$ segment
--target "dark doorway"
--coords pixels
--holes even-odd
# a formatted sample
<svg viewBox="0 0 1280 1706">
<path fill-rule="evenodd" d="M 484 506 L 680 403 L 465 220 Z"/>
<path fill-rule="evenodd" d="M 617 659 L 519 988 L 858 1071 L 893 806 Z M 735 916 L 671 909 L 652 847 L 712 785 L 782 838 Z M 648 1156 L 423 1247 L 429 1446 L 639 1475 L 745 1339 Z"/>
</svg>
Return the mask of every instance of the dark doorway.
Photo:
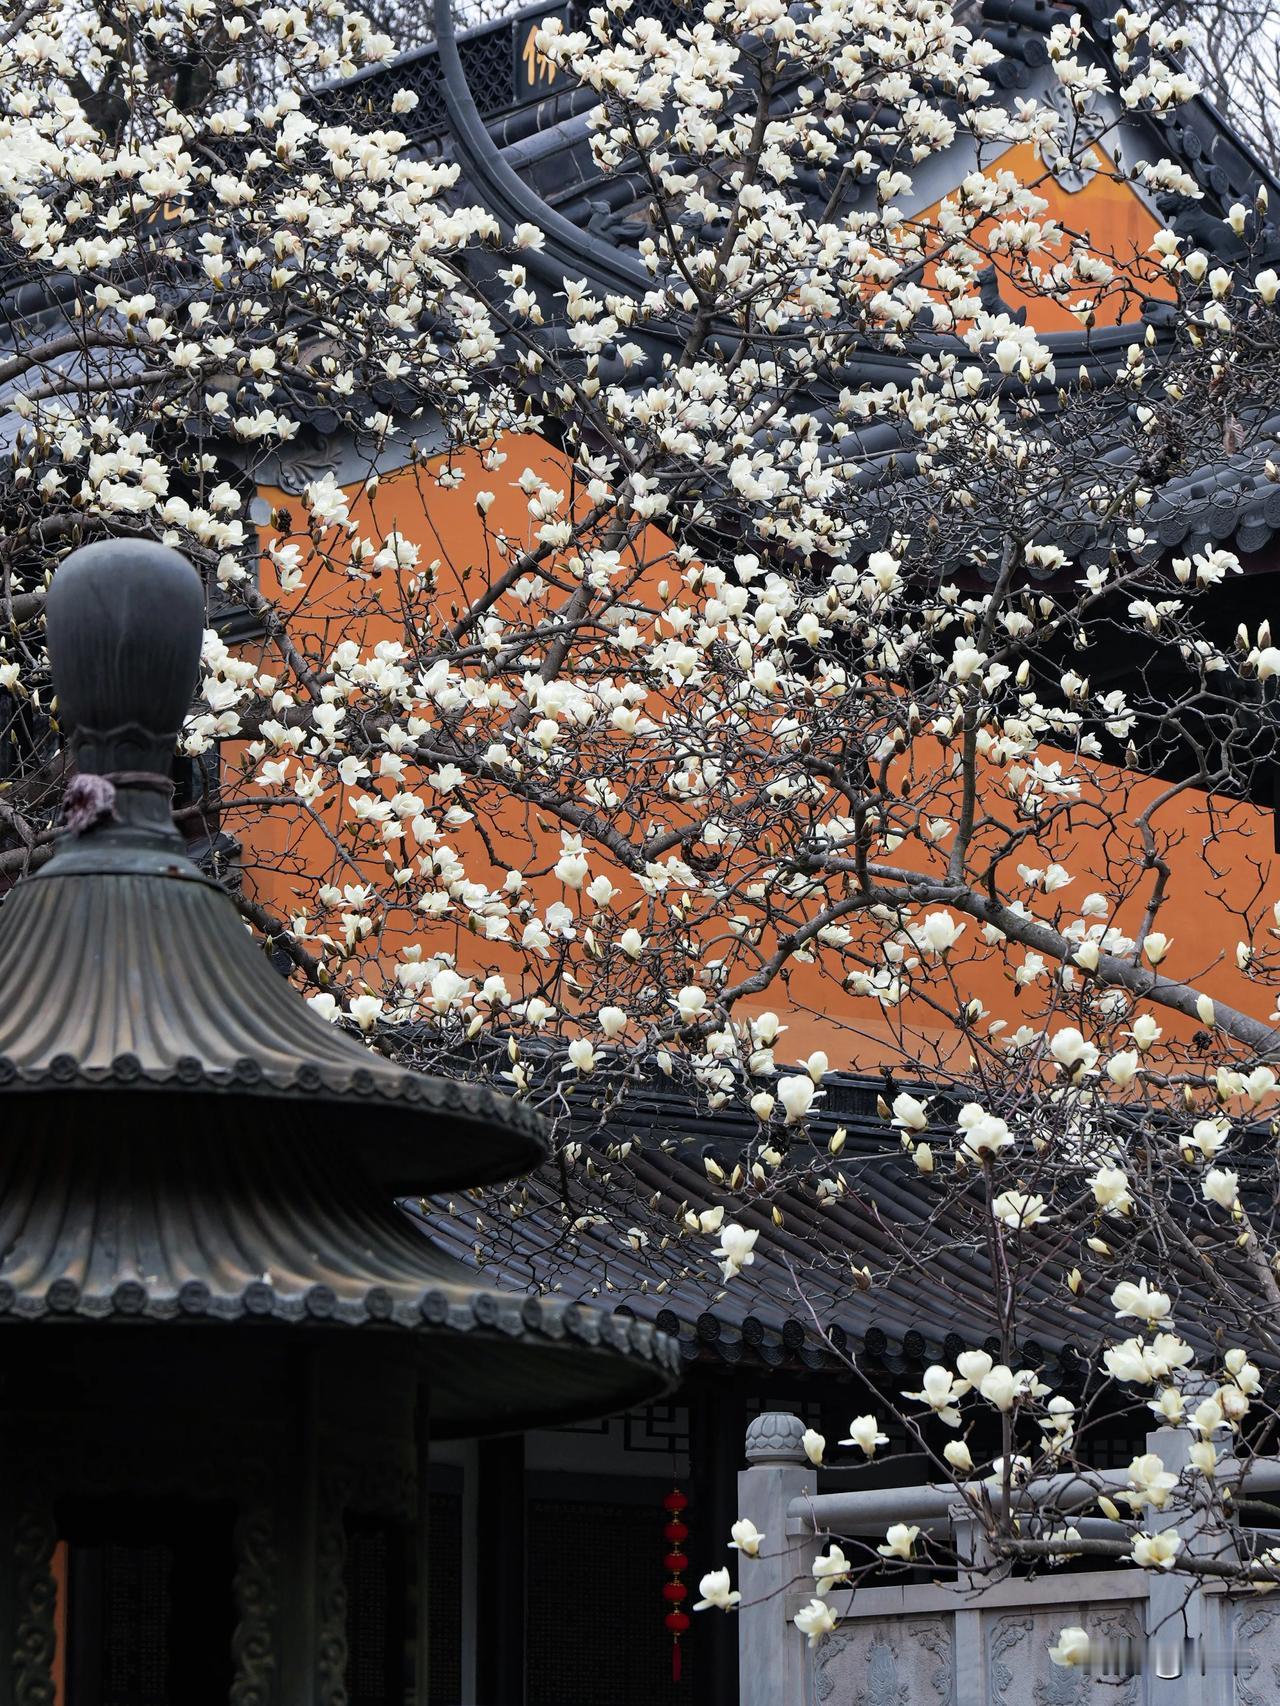
<svg viewBox="0 0 1280 1706">
<path fill-rule="evenodd" d="M 62 1513 L 58 1529 L 67 1546 L 67 1706 L 225 1706 L 231 1683 L 231 1650 L 234 1625 L 232 1511 L 230 1506 L 116 1499 L 75 1504 Z"/>
</svg>

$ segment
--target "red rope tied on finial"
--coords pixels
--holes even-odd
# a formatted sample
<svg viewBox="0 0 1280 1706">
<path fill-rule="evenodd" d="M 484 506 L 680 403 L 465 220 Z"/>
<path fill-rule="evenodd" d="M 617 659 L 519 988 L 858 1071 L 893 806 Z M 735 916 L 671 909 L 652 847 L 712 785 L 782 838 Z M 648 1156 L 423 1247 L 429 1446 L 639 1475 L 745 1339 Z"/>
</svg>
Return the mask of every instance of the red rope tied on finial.
<svg viewBox="0 0 1280 1706">
<path fill-rule="evenodd" d="M 664 1559 L 664 1567 L 673 1578 L 664 1585 L 663 1595 L 668 1607 L 663 1623 L 672 1636 L 672 1679 L 675 1684 L 681 1682 L 682 1666 L 681 1636 L 690 1628 L 690 1617 L 681 1607 L 688 1594 L 688 1588 L 681 1578 L 688 1566 L 688 1558 L 681 1548 L 689 1533 L 688 1526 L 681 1518 L 689 1503 L 687 1496 L 676 1487 L 664 1497 L 663 1505 L 670 1518 L 664 1527 L 663 1534 L 669 1549 Z"/>
<path fill-rule="evenodd" d="M 77 837 L 103 822 L 115 821 L 116 788 L 107 776 L 81 772 L 73 777 L 65 791 L 63 805 L 63 820 L 65 828 Z"/>
<path fill-rule="evenodd" d="M 65 790 L 63 804 L 63 823 L 67 831 L 78 836 L 103 823 L 117 821 L 116 804 L 118 786 L 140 788 L 171 795 L 175 786 L 171 777 L 152 771 L 118 771 L 106 774 L 79 773 L 72 778 Z"/>
</svg>

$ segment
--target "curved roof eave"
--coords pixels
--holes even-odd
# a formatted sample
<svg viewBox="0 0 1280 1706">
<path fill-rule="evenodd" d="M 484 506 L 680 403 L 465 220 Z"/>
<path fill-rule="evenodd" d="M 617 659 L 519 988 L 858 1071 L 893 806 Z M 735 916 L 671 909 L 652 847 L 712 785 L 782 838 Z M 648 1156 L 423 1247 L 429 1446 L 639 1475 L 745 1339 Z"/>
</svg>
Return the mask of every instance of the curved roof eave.
<svg viewBox="0 0 1280 1706">
<path fill-rule="evenodd" d="M 577 276 L 584 273 L 593 284 L 608 293 L 644 295 L 653 284 L 645 268 L 616 248 L 583 231 L 547 204 L 515 171 L 489 133 L 472 94 L 459 53 L 450 0 L 432 0 L 444 100 L 452 126 L 455 151 L 474 190 L 509 231 L 524 222 L 535 224 L 545 237 L 544 250 L 528 252 L 523 259 L 527 269 L 545 283 L 562 283 L 567 269 Z"/>
</svg>

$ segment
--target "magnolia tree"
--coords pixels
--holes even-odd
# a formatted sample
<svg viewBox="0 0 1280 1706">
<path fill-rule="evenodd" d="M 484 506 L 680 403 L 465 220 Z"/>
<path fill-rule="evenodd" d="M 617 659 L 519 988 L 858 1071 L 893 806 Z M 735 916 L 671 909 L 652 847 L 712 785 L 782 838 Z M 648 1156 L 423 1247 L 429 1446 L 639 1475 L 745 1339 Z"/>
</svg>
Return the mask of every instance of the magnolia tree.
<svg viewBox="0 0 1280 1706">
<path fill-rule="evenodd" d="M 1228 114 L 1273 171 L 1280 160 L 1280 135 L 1276 124 L 1277 98 L 1280 93 L 1280 49 L 1274 0 L 1208 0 L 1202 4 L 1180 4 L 1158 10 L 1168 23 L 1181 23 L 1188 35 L 1186 58 L 1219 111 Z"/>
<path fill-rule="evenodd" d="M 613 3 L 575 34 L 547 25 L 543 51 L 599 93 L 591 141 L 601 168 L 640 174 L 647 194 L 646 289 L 607 295 L 574 278 L 548 283 L 538 228 L 503 229 L 394 127 L 415 97 L 395 95 L 379 128 L 331 121 L 313 89 L 393 50 L 366 18 L 337 5 L 9 4 L 0 38 L 0 172 L 8 312 L 0 682 L 8 715 L 1 865 L 11 879 L 48 856 L 63 774 L 40 615 L 61 555 L 101 535 L 175 543 L 205 575 L 212 613 L 244 610 L 260 638 L 234 647 L 211 626 L 184 753 L 221 766 L 220 821 L 247 849 L 238 903 L 323 1016 L 433 1069 L 490 1077 L 548 1115 L 557 1164 L 477 1220 L 478 1253 L 519 1240 L 531 1199 L 561 1218 L 566 1261 L 599 1247 L 732 1283 L 789 1230 L 782 1200 L 840 1207 L 860 1188 L 840 1130 L 812 1139 L 831 1059 L 885 1068 L 884 1143 L 918 1174 L 921 1212 L 909 1226 L 871 1217 L 864 1250 L 817 1236 L 804 1261 L 833 1282 L 812 1306 L 821 1328 L 839 1322 L 839 1287 L 889 1291 L 941 1247 L 991 1276 L 974 1349 L 886 1404 L 929 1468 L 969 1488 L 999 1567 L 1099 1550 L 1151 1569 L 1184 1568 L 1177 1522 L 1215 1518 L 1194 1570 L 1270 1584 L 1275 1560 L 1252 1537 L 1240 1466 L 1273 1447 L 1267 1380 L 1280 1359 L 1275 1203 L 1276 897 L 1247 794 L 1270 765 L 1278 650 L 1264 624 L 1235 628 L 1241 563 L 1225 549 L 1162 553 L 1152 517 L 1178 520 L 1180 476 L 1256 451 L 1279 404 L 1280 315 L 1264 193 L 1226 216 L 1221 267 L 1165 229 L 1146 254 L 1108 253 L 1049 214 L 1053 176 L 1081 157 L 1173 208 L 1200 192 L 1178 165 L 1107 144 L 1107 113 L 1166 113 L 1192 96 L 1173 35 L 1137 14 L 1116 14 L 1105 51 L 1069 16 L 1047 38 L 1061 100 L 1006 102 L 985 75 L 997 54 L 933 0 L 709 3 L 678 29 Z M 742 1108 L 756 1133 L 735 1163 L 707 1163 L 723 1201 L 709 1213 L 648 1194 L 624 1145 L 589 1140 L 636 1084 L 666 1074 L 707 1109 Z M 1090 1462 L 1090 1436 L 1123 1406 L 1142 1405 L 1194 1435 L 1186 1469 L 1141 1456 L 1109 1504 L 1112 1538 L 1080 1540 L 1045 1503 L 1012 1517 L 1014 1484 Z M 320 475 L 257 530 L 249 506 L 280 450 L 318 418 L 340 422 L 366 474 Z M 1017 1359 L 1030 1311 L 1058 1306 L 1087 1355 L 1070 1399 Z M 825 1553 L 824 1584 L 929 1555 L 907 1529 L 874 1547 Z M 1033 329 L 1041 302 L 1098 331 L 1086 371 Z M 925 208 L 912 173 L 953 146 L 969 161 L 957 189 Z M 1220 894 L 1221 941 L 1188 945 L 1191 884 Z M 779 1016 L 821 1018 L 823 1046 L 792 1070 Z M 872 1457 L 889 1411 L 855 1419 L 847 1449 Z M 432 523 L 448 505 L 472 518 L 465 552 Z M 708 1605 L 751 1590 L 711 1573 Z M 831 1626 L 825 1595 L 801 1627 Z M 1017 143 L 1030 172 L 995 165 Z"/>
</svg>

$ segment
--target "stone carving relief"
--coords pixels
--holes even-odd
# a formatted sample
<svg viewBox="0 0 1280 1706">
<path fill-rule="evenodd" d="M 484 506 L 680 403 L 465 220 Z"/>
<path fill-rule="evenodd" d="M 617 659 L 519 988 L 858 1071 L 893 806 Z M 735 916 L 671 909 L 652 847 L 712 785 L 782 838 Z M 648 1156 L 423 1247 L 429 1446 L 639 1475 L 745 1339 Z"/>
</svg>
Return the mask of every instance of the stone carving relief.
<svg viewBox="0 0 1280 1706">
<path fill-rule="evenodd" d="M 260 1493 L 252 1506 L 239 1512 L 235 1533 L 236 1564 L 234 1586 L 237 1620 L 232 1640 L 233 1682 L 229 1698 L 231 1706 L 271 1706 L 276 1674 L 275 1644 L 273 1638 L 280 1559 L 276 1545 L 275 1514 L 269 1497 Z"/>
<path fill-rule="evenodd" d="M 1229 1649 L 1235 1666 L 1233 1706 L 1271 1706 L 1280 1696 L 1280 1604 L 1267 1599 L 1233 1602 L 1227 1622 L 1230 1630 Z"/>
<path fill-rule="evenodd" d="M 814 1686 L 817 1700 L 837 1706 L 950 1706 L 954 1693 L 954 1664 L 950 1621 L 939 1616 L 845 1623 L 814 1652 Z"/>
<path fill-rule="evenodd" d="M 1140 1676 L 1092 1675 L 1083 1670 L 1054 1666 L 1048 1652 L 1062 1627 L 1082 1626 L 1094 1639 L 1120 1647 L 1131 1642 L 1136 1652 L 1141 1646 L 1141 1623 L 1131 1606 L 1095 1608 L 1065 1604 L 1031 1612 L 993 1616 L 987 1624 L 988 1691 L 992 1706 L 1104 1706 L 1141 1706 Z"/>
<path fill-rule="evenodd" d="M 48 1488 L 42 1481 L 27 1481 L 14 1528 L 13 1576 L 16 1602 L 16 1622 L 14 1648 L 14 1706 L 53 1706 L 55 1694 L 51 1673 L 55 1644 L 56 1588 L 51 1571 L 56 1538 L 52 1501 Z"/>
<path fill-rule="evenodd" d="M 319 1627 L 318 1686 L 318 1706 L 347 1706 L 348 1697 L 345 1678 L 347 1659 L 347 1594 L 344 1576 L 346 1549 L 344 1518 L 349 1483 L 346 1473 L 339 1471 L 323 1475 L 317 1530 L 317 1576 Z"/>
</svg>

